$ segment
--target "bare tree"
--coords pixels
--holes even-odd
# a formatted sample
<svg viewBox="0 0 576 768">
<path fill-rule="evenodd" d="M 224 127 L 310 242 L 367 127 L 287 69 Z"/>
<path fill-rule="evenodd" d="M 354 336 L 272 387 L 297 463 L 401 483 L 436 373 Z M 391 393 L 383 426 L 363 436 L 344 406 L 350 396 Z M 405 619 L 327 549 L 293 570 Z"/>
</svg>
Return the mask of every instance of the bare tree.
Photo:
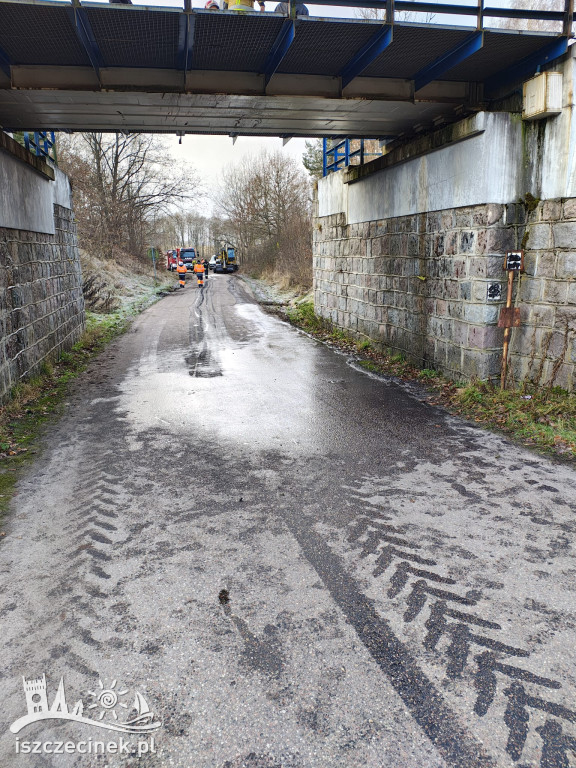
<svg viewBox="0 0 576 768">
<path fill-rule="evenodd" d="M 437 14 L 432 13 L 423 13 L 407 11 L 399 11 L 394 14 L 395 21 L 406 22 L 413 22 L 428 23 L 434 20 Z M 384 20 L 386 15 L 385 10 L 372 8 L 359 8 L 357 12 L 358 17 L 367 20 Z"/>
<path fill-rule="evenodd" d="M 553 32 L 559 33 L 562 29 L 562 22 L 558 21 L 535 20 L 523 19 L 514 19 L 502 17 L 488 17 L 484 20 L 486 26 L 494 28 L 532 31 Z M 497 7 L 508 7 L 519 10 L 560 11 L 564 11 L 565 7 L 565 0 L 512 0 L 512 2 L 503 6 L 499 3 L 493 4 Z"/>
<path fill-rule="evenodd" d="M 259 156 L 246 158 L 238 164 L 227 169 L 224 173 L 216 195 L 216 210 L 229 223 L 234 243 L 238 249 L 243 263 L 257 273 L 287 278 L 292 282 L 309 283 L 311 278 L 311 187 L 309 178 L 298 161 L 286 157 L 279 152 L 272 153 L 262 152 Z"/>
<path fill-rule="evenodd" d="M 563 23 L 556 21 L 517 19 L 502 17 L 484 17 L 484 25 L 492 28 L 552 32 L 560 33 Z M 497 8 L 511 8 L 519 10 L 545 10 L 564 11 L 565 0 L 511 0 L 511 2 L 504 2 L 497 0 L 491 6 Z M 442 14 L 406 11 L 395 12 L 395 21 L 427 23 L 435 22 L 442 23 Z M 368 20 L 385 20 L 385 11 L 381 9 L 361 8 L 356 12 L 359 17 Z"/>
<path fill-rule="evenodd" d="M 91 133 L 63 138 L 59 144 L 60 165 L 71 177 L 75 192 L 75 205 L 80 235 L 88 245 L 110 259 L 116 251 L 121 250 L 140 256 L 144 255 L 155 226 L 155 219 L 171 211 L 175 205 L 198 199 L 201 193 L 198 177 L 194 169 L 177 167 L 169 156 L 162 140 L 150 135 L 136 134 L 131 135 Z"/>
</svg>

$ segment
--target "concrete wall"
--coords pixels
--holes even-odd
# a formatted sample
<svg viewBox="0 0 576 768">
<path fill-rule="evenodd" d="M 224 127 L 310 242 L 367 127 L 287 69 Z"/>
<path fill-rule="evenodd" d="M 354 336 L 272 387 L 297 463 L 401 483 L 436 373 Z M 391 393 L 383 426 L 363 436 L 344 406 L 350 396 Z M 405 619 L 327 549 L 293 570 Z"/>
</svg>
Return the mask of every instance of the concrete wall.
<svg viewBox="0 0 576 768">
<path fill-rule="evenodd" d="M 344 173 L 332 174 L 319 182 L 319 215 L 324 216 L 345 211 L 349 224 L 481 204 L 488 202 L 507 203 L 523 194 L 523 181 L 517 172 L 517 159 L 522 153 L 522 127 L 520 121 L 504 113 L 480 113 L 467 121 L 466 137 L 444 147 L 390 167 L 354 183 L 344 183 Z"/>
<path fill-rule="evenodd" d="M 48 170 L 44 175 L 42 164 L 22 155 L 21 148 L 15 148 L 4 138 L 4 147 L 0 151 L 0 284 L 0 400 L 20 381 L 38 371 L 43 361 L 57 356 L 60 352 L 68 349 L 79 339 L 84 327 L 84 305 L 82 293 L 82 282 L 73 212 L 71 208 L 71 189 L 67 177 L 56 169 Z"/>
<path fill-rule="evenodd" d="M 496 325 L 505 296 L 504 252 L 526 247 L 526 271 L 517 285 L 515 300 L 521 311 L 522 327 L 512 331 L 511 370 L 516 382 L 525 378 L 573 389 L 576 358 L 576 124 L 574 112 L 574 49 L 570 54 L 556 69 L 563 71 L 564 104 L 561 116 L 525 124 L 517 113 L 481 113 L 424 136 L 366 166 L 330 175 L 319 182 L 314 251 L 314 287 L 317 312 L 356 334 L 403 353 L 422 366 L 436 368 L 456 379 L 487 378 L 498 376 L 503 332 Z M 500 284 L 504 295 L 501 301 L 490 300 L 487 289 L 489 283 Z"/>
</svg>

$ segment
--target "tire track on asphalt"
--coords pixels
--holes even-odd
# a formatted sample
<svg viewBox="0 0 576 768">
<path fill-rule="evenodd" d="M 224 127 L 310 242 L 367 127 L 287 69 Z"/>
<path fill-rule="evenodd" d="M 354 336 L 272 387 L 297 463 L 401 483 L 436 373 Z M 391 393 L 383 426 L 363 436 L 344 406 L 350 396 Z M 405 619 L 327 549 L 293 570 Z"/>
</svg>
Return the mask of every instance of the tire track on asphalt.
<svg viewBox="0 0 576 768">
<path fill-rule="evenodd" d="M 521 760 L 530 731 L 531 713 L 550 715 L 543 725 L 531 726 L 541 737 L 540 768 L 569 768 L 569 753 L 576 752 L 576 739 L 564 732 L 560 721 L 576 724 L 576 711 L 556 702 L 531 693 L 527 685 L 556 690 L 562 688 L 562 682 L 507 662 L 506 656 L 529 658 L 530 651 L 503 643 L 484 633 L 503 630 L 501 624 L 451 605 L 475 606 L 482 598 L 481 592 L 472 589 L 461 595 L 456 579 L 435 572 L 442 565 L 435 560 L 426 559 L 427 569 L 414 567 L 413 550 L 422 547 L 406 535 L 406 525 L 395 526 L 388 523 L 393 517 L 377 509 L 368 509 L 350 524 L 347 541 L 358 549 L 361 560 L 374 555 L 372 576 L 378 578 L 395 564 L 386 594 L 389 599 L 396 598 L 407 588 L 406 609 L 402 618 L 405 623 L 412 623 L 427 606 L 430 614 L 424 623 L 427 632 L 421 643 L 426 651 L 437 653 L 439 663 L 444 665 L 448 680 L 462 680 L 469 662 L 477 663 L 471 677 L 476 697 L 473 709 L 477 716 L 484 717 L 496 700 L 501 677 L 509 681 L 502 693 L 506 700 L 503 719 L 508 731 L 505 750 L 513 761 Z M 438 642 L 445 636 L 449 638 L 449 644 L 442 656 L 438 651 Z M 480 652 L 471 658 L 472 645 L 479 646 Z M 452 589 L 439 588 L 437 584 L 450 585 Z M 485 631 L 479 634 L 478 627 Z"/>
<path fill-rule="evenodd" d="M 389 623 L 378 614 L 371 600 L 362 594 L 357 584 L 345 571 L 343 564 L 319 535 L 314 533 L 310 521 L 295 513 L 287 512 L 283 520 L 298 542 L 307 560 L 314 568 L 334 600 L 355 630 L 359 638 L 380 668 L 385 673 L 394 689 L 401 698 L 412 716 L 448 764 L 454 768 L 488 768 L 497 766 L 495 759 L 486 752 L 481 742 L 470 732 L 460 724 L 458 716 L 423 672 L 405 645 L 396 637 Z"/>
</svg>

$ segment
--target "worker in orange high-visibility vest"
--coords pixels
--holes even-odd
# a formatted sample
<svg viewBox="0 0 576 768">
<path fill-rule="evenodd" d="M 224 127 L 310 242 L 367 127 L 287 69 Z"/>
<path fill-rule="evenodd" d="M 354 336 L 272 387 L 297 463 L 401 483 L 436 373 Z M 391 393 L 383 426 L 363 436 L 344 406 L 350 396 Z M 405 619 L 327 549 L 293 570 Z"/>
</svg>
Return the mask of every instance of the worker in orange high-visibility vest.
<svg viewBox="0 0 576 768">
<path fill-rule="evenodd" d="M 184 288 L 186 284 L 186 278 L 187 268 L 185 264 L 181 261 L 179 261 L 176 271 L 177 271 L 179 279 L 179 287 Z"/>
<path fill-rule="evenodd" d="M 202 287 L 204 284 L 204 278 L 205 270 L 204 265 L 200 262 L 196 262 L 194 265 L 194 273 L 196 274 L 198 287 Z"/>
</svg>

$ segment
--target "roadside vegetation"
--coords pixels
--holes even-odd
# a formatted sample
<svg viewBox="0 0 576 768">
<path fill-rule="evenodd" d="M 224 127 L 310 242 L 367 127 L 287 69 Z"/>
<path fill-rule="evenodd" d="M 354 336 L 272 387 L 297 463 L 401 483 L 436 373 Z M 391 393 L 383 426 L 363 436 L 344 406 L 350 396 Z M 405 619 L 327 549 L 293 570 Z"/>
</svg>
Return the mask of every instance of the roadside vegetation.
<svg viewBox="0 0 576 768">
<path fill-rule="evenodd" d="M 367 340 L 359 341 L 327 320 L 316 315 L 311 300 L 293 302 L 288 308 L 272 310 L 286 317 L 293 324 L 313 336 L 356 356 L 358 365 L 373 373 L 397 378 L 406 381 L 417 381 L 425 386 L 429 394 L 428 403 L 442 406 L 487 428 L 503 432 L 523 444 L 576 462 L 576 396 L 558 387 L 537 387 L 525 384 L 515 389 L 502 390 L 494 383 L 479 381 L 466 385 L 449 380 L 436 371 L 429 369 L 420 369 L 409 363 L 402 354 L 387 350 L 379 351 Z"/>
</svg>

